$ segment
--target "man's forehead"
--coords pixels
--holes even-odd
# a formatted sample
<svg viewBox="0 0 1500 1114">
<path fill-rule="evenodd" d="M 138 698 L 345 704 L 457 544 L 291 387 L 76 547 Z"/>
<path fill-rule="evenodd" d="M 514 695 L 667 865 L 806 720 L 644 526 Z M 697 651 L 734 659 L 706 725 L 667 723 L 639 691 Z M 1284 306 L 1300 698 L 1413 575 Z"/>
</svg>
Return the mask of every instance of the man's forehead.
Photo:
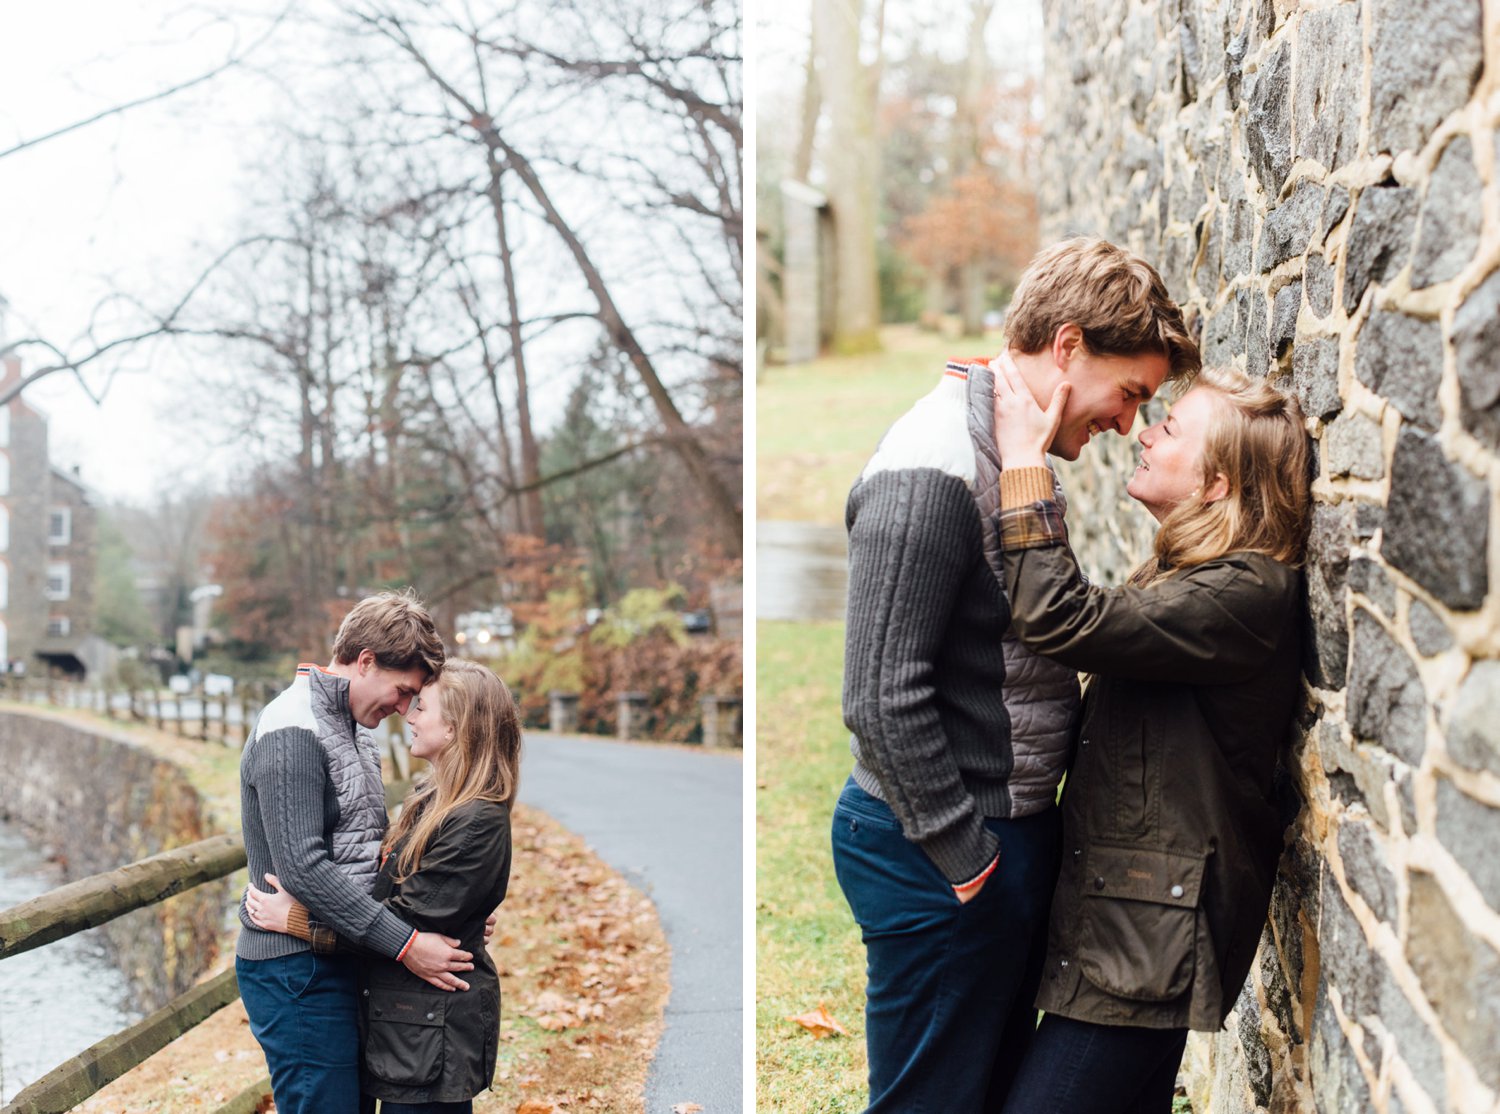
<svg viewBox="0 0 1500 1114">
<path fill-rule="evenodd" d="M 1148 352 L 1123 361 L 1119 371 L 1121 385 L 1132 394 L 1144 400 L 1150 399 L 1162 385 L 1166 379 L 1170 369 L 1166 355 Z"/>
</svg>

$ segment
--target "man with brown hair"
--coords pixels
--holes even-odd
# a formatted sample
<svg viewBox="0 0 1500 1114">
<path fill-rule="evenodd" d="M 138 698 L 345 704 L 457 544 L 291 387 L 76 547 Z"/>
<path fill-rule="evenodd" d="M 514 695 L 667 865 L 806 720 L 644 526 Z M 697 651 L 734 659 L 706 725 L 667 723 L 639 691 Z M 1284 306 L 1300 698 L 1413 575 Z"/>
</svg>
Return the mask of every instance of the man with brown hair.
<svg viewBox="0 0 1500 1114">
<path fill-rule="evenodd" d="M 848 497 L 849 579 L 843 707 L 855 765 L 833 816 L 835 870 L 867 945 L 867 1025 L 871 1112 L 998 1109 L 1030 1039 L 1060 832 L 1054 798 L 1073 739 L 1079 704 L 1076 674 L 1027 651 L 1012 635 L 997 521 L 999 461 L 993 437 L 993 372 L 984 360 L 949 362 L 940 384 L 888 430 Z M 1011 304 L 1005 353 L 1043 408 L 1060 382 L 1071 386 L 1051 453 L 1072 460 L 1097 432 L 1128 433 L 1139 407 L 1167 380 L 1196 372 L 1198 351 L 1155 269 L 1131 253 L 1100 240 L 1075 239 L 1045 249 L 1028 268 Z"/>
<path fill-rule="evenodd" d="M 274 874 L 324 923 L 371 952 L 397 960 L 440 989 L 466 990 L 468 985 L 453 972 L 472 969 L 472 953 L 457 950 L 458 941 L 414 930 L 371 897 L 387 822 L 378 746 L 370 732 L 392 714 L 404 714 L 411 699 L 442 668 L 445 652 L 428 613 L 411 591 L 368 596 L 348 612 L 337 634 L 330 666 L 298 665 L 295 681 L 262 711 L 241 758 L 242 827 L 251 879 Z M 355 1113 L 359 1103 L 356 957 L 347 955 L 315 955 L 304 940 L 255 928 L 241 903 L 236 970 L 252 1031 L 267 1057 L 278 1111 L 328 1114 Z"/>
</svg>

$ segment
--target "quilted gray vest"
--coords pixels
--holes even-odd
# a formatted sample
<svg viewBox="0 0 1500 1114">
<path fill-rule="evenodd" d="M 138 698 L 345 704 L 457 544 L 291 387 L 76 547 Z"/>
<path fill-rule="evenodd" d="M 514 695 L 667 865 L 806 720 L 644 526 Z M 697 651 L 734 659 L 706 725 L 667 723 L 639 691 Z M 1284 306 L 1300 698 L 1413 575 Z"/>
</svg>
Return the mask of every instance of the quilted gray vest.
<svg viewBox="0 0 1500 1114">
<path fill-rule="evenodd" d="M 338 819 L 329 838 L 329 857 L 342 872 L 371 891 L 379 868 L 380 845 L 388 825 L 378 746 L 373 733 L 352 721 L 348 703 L 349 681 L 306 664 L 298 666 L 296 680 L 263 711 L 255 730 L 260 735 L 284 727 L 303 727 L 314 731 L 324 755 L 326 770 L 338 803 Z"/>
</svg>

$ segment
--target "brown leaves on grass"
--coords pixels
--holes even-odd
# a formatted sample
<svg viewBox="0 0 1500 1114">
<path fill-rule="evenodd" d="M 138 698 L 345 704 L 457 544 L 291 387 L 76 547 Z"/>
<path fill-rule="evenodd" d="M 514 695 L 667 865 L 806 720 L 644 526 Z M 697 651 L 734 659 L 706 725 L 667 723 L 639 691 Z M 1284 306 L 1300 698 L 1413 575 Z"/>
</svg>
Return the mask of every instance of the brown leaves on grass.
<svg viewBox="0 0 1500 1114">
<path fill-rule="evenodd" d="M 799 1015 L 792 1016 L 786 1019 L 802 1026 L 812 1034 L 815 1039 L 819 1039 L 836 1034 L 846 1036 L 851 1035 L 827 1010 L 826 1005 L 820 1001 L 815 1009 Z"/>
</svg>

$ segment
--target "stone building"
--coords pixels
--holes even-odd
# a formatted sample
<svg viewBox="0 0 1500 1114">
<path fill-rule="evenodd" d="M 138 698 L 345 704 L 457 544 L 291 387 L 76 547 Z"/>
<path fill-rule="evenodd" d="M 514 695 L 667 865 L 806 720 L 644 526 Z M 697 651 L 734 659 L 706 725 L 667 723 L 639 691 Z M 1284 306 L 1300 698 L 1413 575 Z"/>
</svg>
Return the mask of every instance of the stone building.
<svg viewBox="0 0 1500 1114">
<path fill-rule="evenodd" d="M 1500 593 L 1491 590 L 1500 559 L 1500 215 L 1500 5 L 1452 0 L 1048 0 L 1043 239 L 1088 232 L 1127 244 L 1154 261 L 1200 331 L 1206 359 L 1268 374 L 1293 387 L 1306 409 L 1318 459 L 1309 577 L 1310 622 L 1305 715 L 1287 754 L 1288 847 L 1258 961 L 1224 1033 L 1191 1041 L 1185 1069 L 1194 1111 L 1493 1111 L 1500 1091 Z M 1110 577 L 1146 550 L 1150 520 L 1122 507 L 1132 450 L 1122 442 L 1074 468 L 1069 480 L 1086 563 Z"/>
<path fill-rule="evenodd" d="M 76 677 L 95 672 L 104 660 L 104 646 L 92 633 L 96 510 L 79 478 L 54 467 L 49 460 L 47 418 L 19 396 L 0 408 L 0 663 L 34 676 L 54 672 Z M 21 380 L 21 361 L 7 354 L 0 377 L 0 391 Z"/>
</svg>

